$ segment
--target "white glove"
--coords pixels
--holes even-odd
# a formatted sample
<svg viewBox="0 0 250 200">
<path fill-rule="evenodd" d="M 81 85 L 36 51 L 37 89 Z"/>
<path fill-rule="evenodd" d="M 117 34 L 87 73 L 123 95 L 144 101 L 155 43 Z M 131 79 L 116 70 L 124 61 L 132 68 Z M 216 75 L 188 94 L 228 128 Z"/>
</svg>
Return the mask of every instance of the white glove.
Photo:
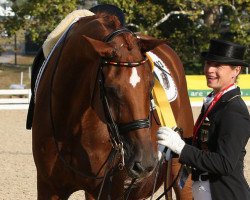
<svg viewBox="0 0 250 200">
<path fill-rule="evenodd" d="M 183 141 L 178 133 L 174 131 L 170 128 L 163 126 L 164 127 L 160 127 L 157 133 L 158 143 L 159 144 L 163 145 L 169 148 L 174 152 L 180 155 L 183 148 L 184 148 L 185 144 L 185 142 Z"/>
</svg>

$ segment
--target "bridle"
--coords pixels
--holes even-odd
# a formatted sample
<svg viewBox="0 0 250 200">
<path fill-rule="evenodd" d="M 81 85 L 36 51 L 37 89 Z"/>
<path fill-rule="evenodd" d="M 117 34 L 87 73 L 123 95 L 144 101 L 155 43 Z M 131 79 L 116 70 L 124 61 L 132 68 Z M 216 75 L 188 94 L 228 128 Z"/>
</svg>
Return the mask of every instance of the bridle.
<svg viewBox="0 0 250 200">
<path fill-rule="evenodd" d="M 124 124 L 118 124 L 115 122 L 111 113 L 109 104 L 107 98 L 105 86 L 105 81 L 103 71 L 103 67 L 113 66 L 120 67 L 137 67 L 145 63 L 148 59 L 146 56 L 143 60 L 136 62 L 119 62 L 107 60 L 104 58 L 101 59 L 101 63 L 97 74 L 99 85 L 102 103 L 104 110 L 105 117 L 109 132 L 112 144 L 112 146 L 116 151 L 120 153 L 122 160 L 117 166 L 122 170 L 125 164 L 124 161 L 124 155 L 123 144 L 121 140 L 120 135 L 131 131 L 144 128 L 149 128 L 151 125 L 150 116 L 145 119 L 135 120 L 131 122 Z M 135 34 L 129 30 L 125 28 L 115 31 L 106 37 L 105 42 L 109 42 L 111 40 L 116 36 L 125 32 L 128 32 L 135 36 Z M 152 199 L 155 191 L 156 183 L 159 173 L 160 166 L 162 165 L 164 155 L 157 164 L 157 168 L 151 198 Z M 180 170 L 174 179 L 171 184 L 168 188 L 165 187 L 164 191 L 157 199 L 157 200 L 161 199 L 164 195 L 166 196 L 168 192 L 173 186 L 176 182 L 179 176 Z M 131 184 L 128 189 L 126 197 L 126 200 L 128 199 L 132 186 L 134 183 L 135 179 L 133 179 Z M 166 179 L 163 184 L 166 185 Z"/>
<path fill-rule="evenodd" d="M 126 67 L 131 68 L 140 66 L 149 60 L 146 56 L 144 59 L 137 62 L 118 62 L 106 59 L 107 58 L 101 58 L 100 64 L 98 69 L 96 81 L 98 81 L 100 92 L 101 99 L 104 112 L 105 120 L 107 125 L 111 140 L 112 144 L 112 146 L 115 150 L 119 151 L 121 156 L 122 156 L 121 162 L 119 164 L 119 168 L 121 169 L 125 166 L 124 160 L 124 156 L 123 143 L 121 139 L 121 134 L 127 133 L 131 131 L 137 130 L 139 129 L 148 128 L 151 126 L 150 121 L 150 115 L 145 119 L 134 120 L 134 121 L 123 124 L 116 123 L 112 115 L 110 107 L 107 96 L 105 85 L 105 79 L 103 71 L 103 68 L 106 67 L 112 66 L 119 67 Z M 123 28 L 115 31 L 105 37 L 104 41 L 107 42 L 111 41 L 112 39 L 118 35 L 125 33 L 130 33 L 134 36 L 136 35 L 135 34 L 129 30 L 125 28 Z M 96 82 L 95 85 L 97 85 Z"/>
</svg>

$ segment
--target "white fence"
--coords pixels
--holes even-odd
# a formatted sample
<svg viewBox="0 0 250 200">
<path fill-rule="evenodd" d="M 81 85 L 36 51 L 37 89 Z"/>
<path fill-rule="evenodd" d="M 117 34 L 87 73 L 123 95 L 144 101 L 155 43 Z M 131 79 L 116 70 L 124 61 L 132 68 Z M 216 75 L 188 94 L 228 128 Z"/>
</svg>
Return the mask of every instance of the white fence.
<svg viewBox="0 0 250 200">
<path fill-rule="evenodd" d="M 29 104 L 31 96 L 31 90 L 29 89 L 7 89 L 5 90 L 0 90 L 0 110 L 18 109 L 28 109 Z M 191 102 L 191 106 L 194 107 L 201 107 L 203 103 L 204 102 Z M 250 106 L 250 101 L 245 101 L 245 103 L 248 105 L 246 106 Z"/>
<path fill-rule="evenodd" d="M 8 89 L 4 90 L 0 90 L 0 109 L 28 109 L 29 102 L 31 97 L 31 90 L 29 89 Z"/>
</svg>

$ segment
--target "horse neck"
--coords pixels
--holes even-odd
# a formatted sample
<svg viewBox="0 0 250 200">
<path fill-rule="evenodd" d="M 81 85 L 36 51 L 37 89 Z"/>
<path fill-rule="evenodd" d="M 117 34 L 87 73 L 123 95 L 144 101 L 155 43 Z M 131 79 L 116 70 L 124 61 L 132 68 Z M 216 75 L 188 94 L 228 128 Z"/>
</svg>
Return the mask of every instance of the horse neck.
<svg viewBox="0 0 250 200">
<path fill-rule="evenodd" d="M 56 95 L 54 97 L 57 102 L 61 102 L 60 104 L 56 104 L 60 107 L 57 109 L 65 109 L 79 108 L 79 110 L 86 110 L 90 106 L 91 90 L 91 83 L 94 78 L 95 74 L 95 67 L 90 65 L 91 64 L 81 58 L 78 58 L 78 55 L 64 56 L 61 62 L 55 75 L 55 78 L 53 90 L 54 90 Z"/>
</svg>

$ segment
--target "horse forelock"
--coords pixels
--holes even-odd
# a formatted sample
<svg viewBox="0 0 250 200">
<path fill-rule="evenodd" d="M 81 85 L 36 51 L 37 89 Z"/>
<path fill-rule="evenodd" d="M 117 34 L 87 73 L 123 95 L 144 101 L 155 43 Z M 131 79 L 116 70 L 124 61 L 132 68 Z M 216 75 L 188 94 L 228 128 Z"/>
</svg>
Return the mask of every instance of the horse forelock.
<svg viewBox="0 0 250 200">
<path fill-rule="evenodd" d="M 101 19 L 103 20 L 103 24 L 109 29 L 115 30 L 121 27 L 121 24 L 118 18 L 116 18 L 118 17 L 114 15 L 110 15 L 109 13 L 102 12 L 100 13 L 96 13 L 96 16 Z"/>
<path fill-rule="evenodd" d="M 102 11 L 103 12 L 97 12 L 95 15 L 99 21 L 103 26 L 105 28 L 107 32 L 111 33 L 111 32 L 116 30 L 122 28 L 122 26 L 117 16 L 113 15 L 110 14 Z M 124 39 L 126 43 L 128 50 L 131 50 L 134 46 L 135 45 L 134 40 L 132 40 L 131 34 L 123 34 Z"/>
<path fill-rule="evenodd" d="M 77 31 L 76 32 L 86 35 L 94 39 L 101 40 L 103 41 L 106 37 L 108 35 L 121 27 L 120 23 L 117 17 L 116 16 L 108 15 L 104 15 L 102 12 L 102 15 L 96 15 L 88 18 L 83 18 L 78 21 L 78 25 L 76 26 L 75 27 Z"/>
</svg>

